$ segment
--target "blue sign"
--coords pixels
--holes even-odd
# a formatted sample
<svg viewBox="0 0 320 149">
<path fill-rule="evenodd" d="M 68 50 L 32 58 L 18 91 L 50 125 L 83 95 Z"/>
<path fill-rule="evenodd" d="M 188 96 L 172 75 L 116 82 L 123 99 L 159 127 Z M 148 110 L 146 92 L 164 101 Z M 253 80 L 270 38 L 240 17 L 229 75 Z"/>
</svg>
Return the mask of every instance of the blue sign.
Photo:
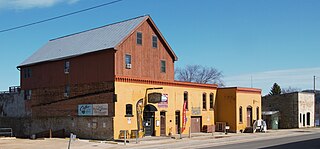
<svg viewBox="0 0 320 149">
<path fill-rule="evenodd" d="M 78 115 L 81 116 L 91 116 L 93 113 L 93 105 L 91 104 L 80 104 L 82 105 L 78 105 Z"/>
</svg>

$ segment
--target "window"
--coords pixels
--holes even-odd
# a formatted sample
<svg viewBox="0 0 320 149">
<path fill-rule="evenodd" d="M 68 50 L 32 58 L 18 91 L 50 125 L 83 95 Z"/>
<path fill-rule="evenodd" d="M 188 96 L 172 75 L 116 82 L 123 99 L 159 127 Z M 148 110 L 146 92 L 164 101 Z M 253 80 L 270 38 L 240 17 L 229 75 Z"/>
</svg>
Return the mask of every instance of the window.
<svg viewBox="0 0 320 149">
<path fill-rule="evenodd" d="M 70 62 L 69 61 L 65 61 L 64 68 L 65 75 L 66 74 L 68 74 L 70 70 Z"/>
<path fill-rule="evenodd" d="M 158 47 L 157 44 L 157 40 L 158 40 L 157 36 L 153 35 L 152 38 L 152 46 L 153 48 L 157 48 Z"/>
<path fill-rule="evenodd" d="M 30 100 L 31 99 L 32 91 L 33 90 L 25 90 L 25 97 L 24 95 L 25 100 Z"/>
<path fill-rule="evenodd" d="M 126 66 L 124 66 L 128 69 L 131 69 L 131 55 L 127 54 L 125 56 L 125 62 Z"/>
<path fill-rule="evenodd" d="M 70 86 L 68 85 L 65 86 L 64 97 L 69 97 L 70 95 Z"/>
<path fill-rule="evenodd" d="M 310 125 L 310 112 L 307 112 L 307 125 Z"/>
<path fill-rule="evenodd" d="M 256 113 L 257 120 L 259 120 L 260 119 L 259 114 L 259 107 L 257 107 L 256 110 L 257 110 Z"/>
<path fill-rule="evenodd" d="M 25 68 L 23 69 L 24 77 L 25 78 L 31 78 L 32 73 L 31 68 Z"/>
<path fill-rule="evenodd" d="M 213 109 L 214 107 L 214 96 L 213 95 L 215 94 L 211 93 L 210 96 L 210 109 Z"/>
<path fill-rule="evenodd" d="M 137 32 L 137 43 L 138 45 L 142 45 L 142 33 L 141 32 Z"/>
<path fill-rule="evenodd" d="M 166 71 L 166 61 L 165 60 L 161 60 L 161 72 L 165 73 Z"/>
<path fill-rule="evenodd" d="M 124 116 L 128 117 L 132 117 L 133 116 L 132 111 L 133 111 L 132 108 L 132 104 L 126 104 L 126 115 Z"/>
<path fill-rule="evenodd" d="M 206 93 L 203 93 L 202 96 L 203 106 L 203 110 L 204 110 L 208 109 L 206 107 Z"/>
<path fill-rule="evenodd" d="M 300 118 L 300 123 L 302 123 L 302 114 L 300 112 L 300 117 L 299 120 Z"/>
<path fill-rule="evenodd" d="M 186 108 L 188 111 L 188 92 L 184 92 L 184 102 L 186 102 Z"/>
<path fill-rule="evenodd" d="M 243 122 L 242 113 L 242 107 L 240 105 L 239 112 L 239 122 L 242 123 Z"/>
</svg>

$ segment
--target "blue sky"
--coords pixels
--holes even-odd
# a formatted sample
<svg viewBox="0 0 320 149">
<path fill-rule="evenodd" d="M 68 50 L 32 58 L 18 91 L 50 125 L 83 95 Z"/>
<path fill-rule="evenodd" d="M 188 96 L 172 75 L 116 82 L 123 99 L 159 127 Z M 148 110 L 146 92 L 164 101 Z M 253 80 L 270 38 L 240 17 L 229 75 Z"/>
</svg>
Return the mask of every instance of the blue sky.
<svg viewBox="0 0 320 149">
<path fill-rule="evenodd" d="M 0 33 L 0 63 L 1 69 L 0 90 L 7 90 L 8 86 L 19 85 L 19 72 L 16 67 L 50 39 L 96 27 L 146 14 L 150 14 L 156 24 L 178 56 L 177 67 L 182 67 L 188 64 L 198 64 L 217 68 L 224 72 L 224 79 L 227 86 L 255 87 L 263 89 L 263 94 L 266 94 L 274 82 L 278 82 L 282 88 L 291 87 L 305 89 L 313 88 L 313 75 L 320 76 L 320 68 L 318 60 L 320 53 L 320 1 L 315 0 L 195 0 L 125 0 L 119 3 L 45 23 L 8 32 Z M 86 8 L 108 2 L 112 0 L 0 0 L 0 30 L 37 21 Z"/>
</svg>

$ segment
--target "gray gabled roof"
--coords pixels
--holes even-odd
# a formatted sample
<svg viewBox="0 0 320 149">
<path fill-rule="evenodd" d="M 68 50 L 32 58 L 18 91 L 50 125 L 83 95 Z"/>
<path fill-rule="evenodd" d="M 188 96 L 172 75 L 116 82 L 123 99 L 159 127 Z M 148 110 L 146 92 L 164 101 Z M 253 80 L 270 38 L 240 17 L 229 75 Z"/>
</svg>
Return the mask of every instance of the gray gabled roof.
<svg viewBox="0 0 320 149">
<path fill-rule="evenodd" d="M 20 67 L 48 61 L 53 61 L 70 57 L 72 57 L 84 54 L 98 51 L 106 49 L 114 48 L 121 42 L 129 35 L 133 32 L 135 28 L 139 26 L 145 19 L 150 17 L 146 15 L 124 21 L 108 25 L 86 31 L 78 33 L 65 36 L 51 40 L 46 44 L 38 50 L 31 56 L 21 63 L 18 67 Z"/>
</svg>

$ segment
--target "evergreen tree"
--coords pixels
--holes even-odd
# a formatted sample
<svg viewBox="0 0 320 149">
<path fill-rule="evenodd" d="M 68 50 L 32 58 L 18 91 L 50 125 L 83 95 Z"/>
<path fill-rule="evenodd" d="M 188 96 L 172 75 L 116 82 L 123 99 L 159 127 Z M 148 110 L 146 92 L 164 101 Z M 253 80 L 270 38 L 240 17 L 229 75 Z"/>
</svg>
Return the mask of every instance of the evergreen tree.
<svg viewBox="0 0 320 149">
<path fill-rule="evenodd" d="M 270 96 L 274 95 L 278 95 L 281 94 L 281 90 L 280 86 L 276 83 L 274 83 L 269 93 Z"/>
</svg>

